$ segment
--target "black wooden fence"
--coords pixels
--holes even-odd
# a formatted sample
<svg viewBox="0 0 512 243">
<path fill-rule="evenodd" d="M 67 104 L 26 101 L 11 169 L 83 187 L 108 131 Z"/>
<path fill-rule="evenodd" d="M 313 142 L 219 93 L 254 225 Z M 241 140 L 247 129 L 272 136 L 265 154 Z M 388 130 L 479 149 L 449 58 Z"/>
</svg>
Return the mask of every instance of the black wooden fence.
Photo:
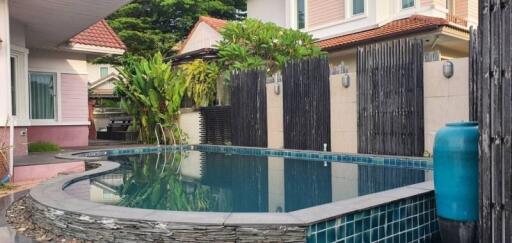
<svg viewBox="0 0 512 243">
<path fill-rule="evenodd" d="M 233 73 L 231 77 L 231 107 L 232 111 L 231 115 L 232 141 L 232 145 L 243 146 L 267 147 L 267 112 L 266 89 L 266 74 L 265 70 L 248 70 L 239 72 Z"/>
<path fill-rule="evenodd" d="M 231 106 L 217 106 L 215 107 L 202 107 L 200 110 L 200 141 L 202 144 L 206 144 L 223 145 L 231 143 Z"/>
<path fill-rule="evenodd" d="M 379 43 L 358 48 L 357 55 L 357 83 L 358 123 L 358 153 L 415 156 L 422 156 L 424 152 L 423 88 L 423 46 L 421 40 L 409 39 L 402 39 L 394 41 Z"/>
<path fill-rule="evenodd" d="M 478 49 L 472 48 L 472 56 L 476 55 L 479 63 L 475 69 L 472 65 L 472 76 L 477 74 L 478 100 L 480 109 L 478 117 L 481 135 L 480 148 L 480 217 L 479 232 L 480 242 L 512 242 L 512 140 L 512 28 L 512 6 L 510 1 L 486 0 L 479 0 Z"/>
<path fill-rule="evenodd" d="M 478 56 L 478 34 L 477 29 L 471 28 L 470 31 L 470 39 L 469 70 L 470 70 L 469 77 L 469 115 L 471 121 L 478 121 L 479 111 L 479 93 L 478 71 L 479 60 Z"/>
<path fill-rule="evenodd" d="M 283 123 L 284 135 L 284 147 L 290 149 L 323 150 L 324 144 L 327 144 L 327 149 L 330 150 L 330 103 L 329 70 L 328 59 L 324 57 L 316 57 L 288 63 L 282 71 L 283 81 L 283 111 L 284 119 Z"/>
</svg>

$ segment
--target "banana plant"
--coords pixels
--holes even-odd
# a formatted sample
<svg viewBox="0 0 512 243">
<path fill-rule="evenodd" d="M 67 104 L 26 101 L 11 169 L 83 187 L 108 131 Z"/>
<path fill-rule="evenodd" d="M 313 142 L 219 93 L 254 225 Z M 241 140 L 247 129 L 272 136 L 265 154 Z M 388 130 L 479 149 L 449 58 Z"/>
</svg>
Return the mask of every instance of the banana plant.
<svg viewBox="0 0 512 243">
<path fill-rule="evenodd" d="M 163 57 L 160 53 L 156 53 L 153 57 L 149 59 L 132 57 L 127 59 L 123 65 L 118 69 L 119 73 L 119 80 L 115 82 L 115 92 L 121 99 L 121 108 L 132 117 L 132 124 L 139 132 L 139 138 L 142 143 L 154 143 L 156 139 L 154 130 L 157 124 L 161 124 L 166 128 L 167 138 L 178 129 L 177 124 L 181 102 L 186 90 L 186 83 L 180 76 L 179 72 L 172 69 L 171 63 L 165 62 Z"/>
<path fill-rule="evenodd" d="M 213 62 L 208 62 L 198 59 L 190 63 L 182 65 L 180 67 L 182 71 L 182 76 L 187 87 L 187 94 L 194 102 L 198 107 L 207 106 L 213 103 L 215 99 L 216 93 L 216 87 L 218 78 L 220 74 L 218 66 Z"/>
</svg>

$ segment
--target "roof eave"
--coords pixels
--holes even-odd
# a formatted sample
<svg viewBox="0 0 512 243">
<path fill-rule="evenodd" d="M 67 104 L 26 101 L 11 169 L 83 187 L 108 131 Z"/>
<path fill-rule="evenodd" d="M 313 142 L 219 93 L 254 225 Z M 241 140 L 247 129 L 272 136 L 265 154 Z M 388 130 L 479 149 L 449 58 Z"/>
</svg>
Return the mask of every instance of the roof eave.
<svg viewBox="0 0 512 243">
<path fill-rule="evenodd" d="M 65 49 L 71 51 L 89 53 L 94 54 L 121 55 L 125 53 L 125 49 L 98 46 L 82 44 L 78 43 L 67 43 L 69 44 L 60 47 L 61 49 Z"/>
</svg>

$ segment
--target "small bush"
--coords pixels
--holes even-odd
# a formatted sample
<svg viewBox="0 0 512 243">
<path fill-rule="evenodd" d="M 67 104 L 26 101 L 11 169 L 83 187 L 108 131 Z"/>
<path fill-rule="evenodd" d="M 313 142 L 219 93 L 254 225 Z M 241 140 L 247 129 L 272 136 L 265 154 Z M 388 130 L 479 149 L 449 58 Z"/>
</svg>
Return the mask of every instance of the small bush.
<svg viewBox="0 0 512 243">
<path fill-rule="evenodd" d="M 61 149 L 58 145 L 48 142 L 33 142 L 28 145 L 28 151 L 29 153 L 36 152 L 57 152 L 61 151 Z"/>
</svg>

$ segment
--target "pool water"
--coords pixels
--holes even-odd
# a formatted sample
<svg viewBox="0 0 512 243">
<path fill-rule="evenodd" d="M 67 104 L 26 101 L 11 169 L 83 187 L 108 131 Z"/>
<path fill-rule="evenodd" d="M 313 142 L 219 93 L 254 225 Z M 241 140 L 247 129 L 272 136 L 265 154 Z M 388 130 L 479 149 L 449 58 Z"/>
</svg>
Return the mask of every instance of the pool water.
<svg viewBox="0 0 512 243">
<path fill-rule="evenodd" d="M 193 151 L 174 152 L 116 156 L 110 156 L 109 160 L 121 163 L 120 169 L 108 174 L 77 182 L 65 188 L 66 192 L 76 197 L 99 203 L 138 208 L 183 211 L 232 212 L 288 212 L 340 200 L 348 199 L 430 180 L 432 171 L 428 170 L 335 162 L 255 156 Z"/>
</svg>

